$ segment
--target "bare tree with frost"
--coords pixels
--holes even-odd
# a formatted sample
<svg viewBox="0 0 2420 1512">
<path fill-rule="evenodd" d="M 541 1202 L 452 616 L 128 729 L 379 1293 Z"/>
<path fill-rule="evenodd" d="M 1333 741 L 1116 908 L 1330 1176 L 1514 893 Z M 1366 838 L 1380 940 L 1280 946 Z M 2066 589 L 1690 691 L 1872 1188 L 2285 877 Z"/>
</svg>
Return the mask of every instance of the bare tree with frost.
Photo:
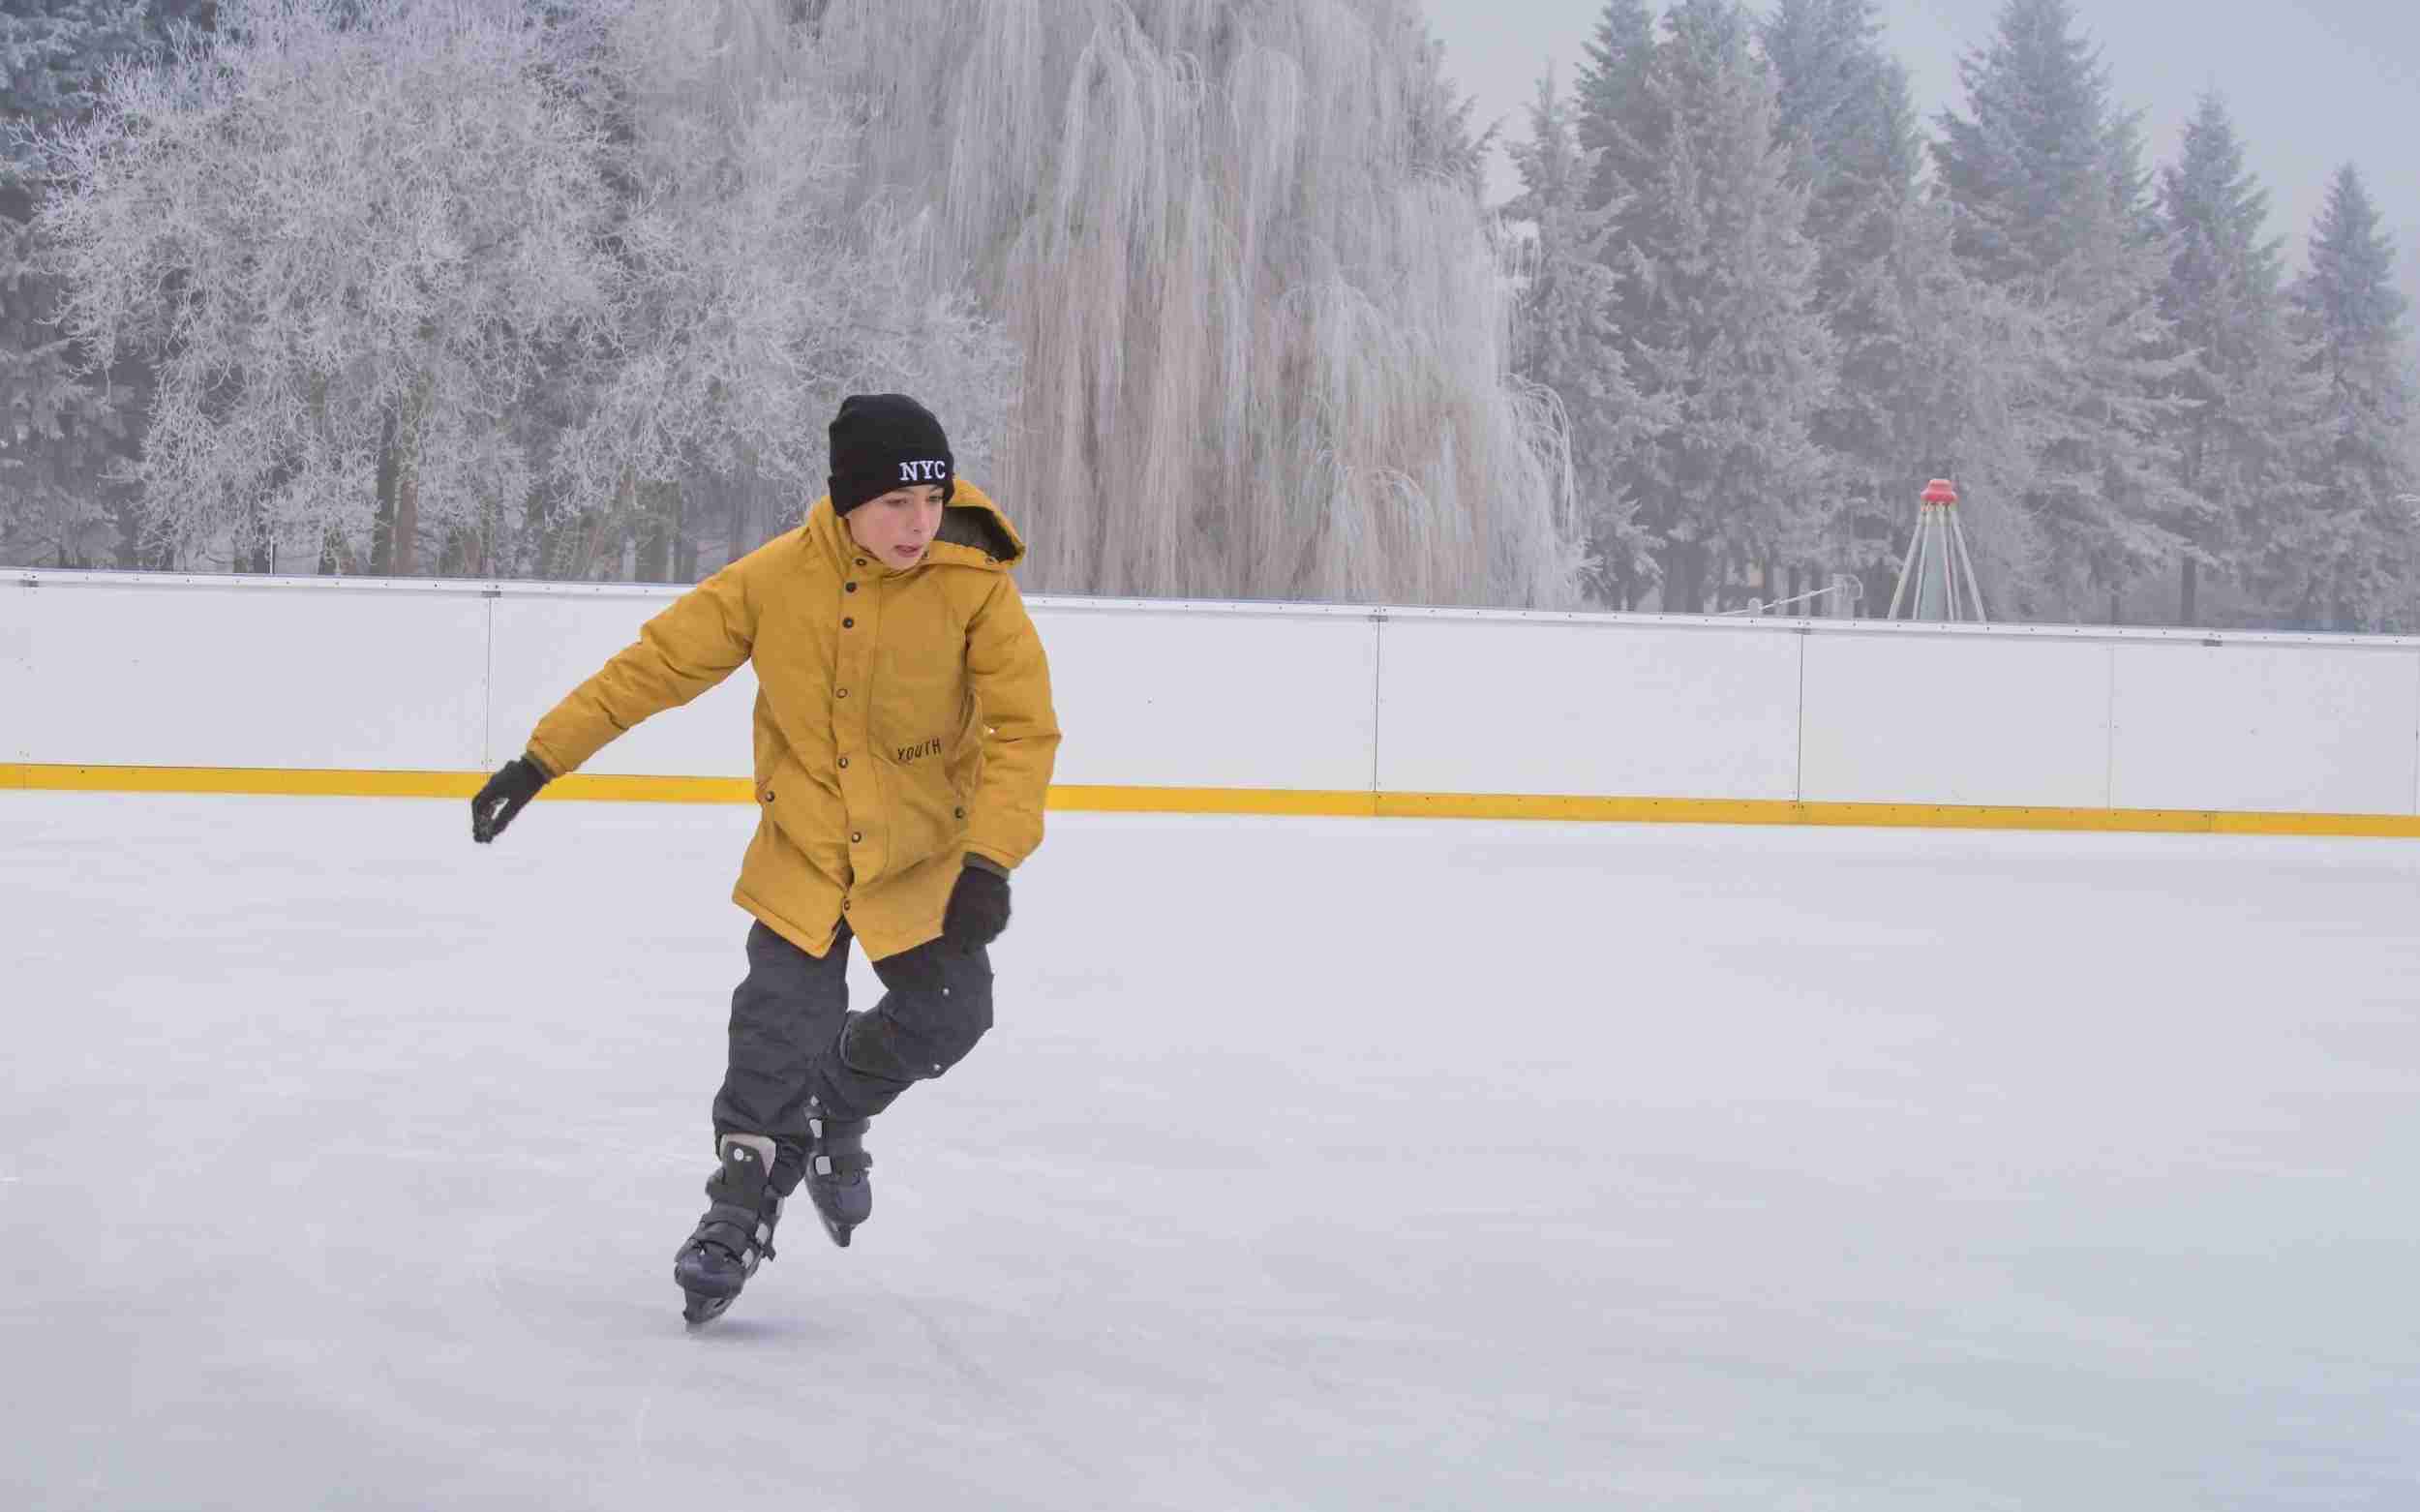
<svg viewBox="0 0 2420 1512">
<path fill-rule="evenodd" d="M 423 539 L 472 543 L 456 554 L 479 564 L 502 516 L 529 496 L 533 465 L 506 422 L 546 363 L 610 319 L 618 272 L 600 251 L 600 149 L 590 122 L 550 72 L 542 23 L 510 0 L 224 0 L 215 40 L 185 36 L 157 68 L 118 67 L 106 80 L 90 125 L 47 141 L 55 191 L 43 219 L 70 290 L 61 314 L 100 365 L 132 348 L 156 360 L 158 385 L 137 474 L 151 529 L 174 550 L 410 574 L 421 569 Z"/>
<path fill-rule="evenodd" d="M 923 220 L 941 275 L 966 274 L 1016 341 L 1025 364 L 999 474 L 1011 507 L 1033 540 L 1028 581 L 1044 590 L 1497 604 L 1574 603 L 1583 553 L 1552 398 L 1509 378 L 1512 287 L 1478 204 L 1466 114 L 1441 79 L 1435 48 L 1411 0 L 818 0 L 823 36 L 844 76 L 871 81 L 859 203 Z"/>
<path fill-rule="evenodd" d="M 825 422 L 849 391 L 907 390 L 944 414 L 963 469 L 980 477 L 994 454 L 1014 380 L 1015 352 L 998 327 L 932 268 L 928 228 L 886 203 L 852 204 L 851 183 L 864 127 L 850 111 L 851 87 L 780 0 L 615 0 L 586 13 L 597 31 L 584 91 L 606 118 L 617 201 L 611 231 L 624 273 L 612 344 L 596 356 L 585 380 L 581 417 L 555 446 L 551 475 L 557 511 L 574 521 L 558 571 L 595 576 L 604 546 L 632 534 L 639 577 L 693 579 L 696 565 L 671 543 L 694 543 L 709 524 L 700 495 L 719 498 L 728 554 L 744 552 L 820 493 L 826 467 Z"/>
<path fill-rule="evenodd" d="M 152 38 L 150 8 L 100 0 L 52 0 L 48 4 L 0 7 L 0 561 L 76 567 L 104 563 L 135 565 L 137 545 L 120 526 L 132 515 L 132 492 L 107 481 L 112 465 L 132 456 L 140 371 L 119 372 L 99 379 L 78 372 L 74 343 L 61 335 L 52 319 L 59 281 L 42 272 L 43 249 L 34 218 L 41 192 L 38 135 L 76 122 L 90 108 L 92 89 L 112 61 L 139 51 Z"/>
</svg>

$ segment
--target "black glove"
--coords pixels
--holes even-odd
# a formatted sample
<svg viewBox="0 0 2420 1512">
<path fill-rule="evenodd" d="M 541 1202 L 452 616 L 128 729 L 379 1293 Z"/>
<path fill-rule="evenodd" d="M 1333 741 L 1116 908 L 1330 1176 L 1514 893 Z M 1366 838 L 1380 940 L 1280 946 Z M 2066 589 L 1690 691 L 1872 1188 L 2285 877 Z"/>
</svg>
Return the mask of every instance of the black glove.
<svg viewBox="0 0 2420 1512">
<path fill-rule="evenodd" d="M 525 756 L 517 758 L 498 771 L 471 801 L 472 838 L 478 843 L 490 843 L 534 797 L 550 778 L 536 764 Z"/>
<path fill-rule="evenodd" d="M 1010 886 L 1007 876 L 971 857 L 966 861 L 946 906 L 942 935 L 950 945 L 968 951 L 988 946 L 1005 930 L 1010 919 Z"/>
</svg>

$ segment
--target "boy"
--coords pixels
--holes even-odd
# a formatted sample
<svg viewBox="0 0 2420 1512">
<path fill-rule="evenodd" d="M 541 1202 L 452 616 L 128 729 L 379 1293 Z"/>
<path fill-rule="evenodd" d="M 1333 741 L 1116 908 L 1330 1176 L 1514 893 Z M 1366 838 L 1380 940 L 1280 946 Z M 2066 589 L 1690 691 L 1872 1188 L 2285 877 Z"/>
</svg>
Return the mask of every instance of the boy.
<svg viewBox="0 0 2420 1512">
<path fill-rule="evenodd" d="M 830 493 L 796 529 L 714 574 L 646 624 L 639 638 L 540 721 L 524 755 L 498 771 L 472 801 L 473 840 L 492 841 L 548 780 L 575 770 L 618 735 L 658 711 L 689 702 L 747 661 L 757 668 L 753 774 L 761 814 L 733 898 L 756 919 L 747 941 L 748 972 L 733 996 L 727 1077 L 712 1108 L 719 1166 L 706 1188 L 711 1205 L 675 1261 L 692 1323 L 718 1315 L 767 1257 L 783 1201 L 802 1180 L 830 1238 L 843 1247 L 871 1211 L 866 1125 L 914 1081 L 939 1076 L 965 1055 L 992 1023 L 988 947 L 1009 922 L 1009 875 L 1042 841 L 1044 804 L 1059 741 L 1044 649 L 1008 570 L 1023 556 L 1022 543 L 990 499 L 959 480 L 939 420 L 906 395 L 850 396 L 832 422 Z M 846 1011 L 846 963 L 851 938 L 862 940 L 887 993 L 871 1013 Z"/>
</svg>

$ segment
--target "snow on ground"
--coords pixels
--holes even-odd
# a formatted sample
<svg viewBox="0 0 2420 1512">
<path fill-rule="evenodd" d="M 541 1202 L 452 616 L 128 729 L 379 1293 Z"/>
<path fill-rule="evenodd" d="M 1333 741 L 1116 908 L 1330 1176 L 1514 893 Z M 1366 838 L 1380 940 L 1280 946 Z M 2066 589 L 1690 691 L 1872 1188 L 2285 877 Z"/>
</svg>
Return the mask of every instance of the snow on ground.
<svg viewBox="0 0 2420 1512">
<path fill-rule="evenodd" d="M 732 1315 L 691 1336 L 668 1273 L 711 1163 L 706 1120 L 746 921 L 725 901 L 752 810 L 547 802 L 480 850 L 458 802 L 15 794 L 0 798 L 0 1506 L 31 1508 L 1331 1508 L 2153 1509 L 2409 1507 L 2420 1484 L 2420 850 L 2391 842 L 1057 816 L 998 953 L 1000 1027 L 966 1065 L 875 1124 L 877 1216 L 842 1253 L 802 1214 Z"/>
</svg>

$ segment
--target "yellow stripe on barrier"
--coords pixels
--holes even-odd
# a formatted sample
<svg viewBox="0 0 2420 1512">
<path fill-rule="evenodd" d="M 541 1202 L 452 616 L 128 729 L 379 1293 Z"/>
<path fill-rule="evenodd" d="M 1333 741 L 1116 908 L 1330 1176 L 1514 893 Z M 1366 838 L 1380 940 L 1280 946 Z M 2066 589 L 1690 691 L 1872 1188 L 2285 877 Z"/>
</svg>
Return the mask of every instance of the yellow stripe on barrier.
<svg viewBox="0 0 2420 1512">
<path fill-rule="evenodd" d="M 1316 817 L 1376 817 L 1379 796 L 1366 791 L 1077 786 L 1053 786 L 1046 805 L 1053 810 L 1069 811 Z"/>
<path fill-rule="evenodd" d="M 0 766 L 0 788 L 76 792 L 344 797 L 469 798 L 485 779 L 474 774 L 322 770 L 230 769 L 60 765 Z"/>
<path fill-rule="evenodd" d="M 1560 796 L 1103 787 L 1052 789 L 1052 809 L 1131 812 L 1253 814 L 1626 823 L 2310 835 L 2420 838 L 2420 816 L 2088 808 Z"/>
<path fill-rule="evenodd" d="M 454 772 L 38 765 L 0 766 L 0 787 L 58 791 L 336 797 L 470 798 L 485 781 L 485 774 Z M 745 778 L 574 774 L 550 784 L 542 798 L 584 801 L 709 803 L 753 802 L 753 784 Z"/>
<path fill-rule="evenodd" d="M 1375 793 L 1351 791 L 1069 785 L 1051 788 L 1047 805 L 1053 810 L 1165 814 L 1566 821 L 2420 838 L 2420 816 L 1633 798 L 1539 795 Z M 0 764 L 0 789 L 84 792 L 469 799 L 485 778 L 479 773 Z M 738 777 L 572 775 L 549 784 L 541 800 L 700 803 L 752 803 L 753 783 Z"/>
</svg>

